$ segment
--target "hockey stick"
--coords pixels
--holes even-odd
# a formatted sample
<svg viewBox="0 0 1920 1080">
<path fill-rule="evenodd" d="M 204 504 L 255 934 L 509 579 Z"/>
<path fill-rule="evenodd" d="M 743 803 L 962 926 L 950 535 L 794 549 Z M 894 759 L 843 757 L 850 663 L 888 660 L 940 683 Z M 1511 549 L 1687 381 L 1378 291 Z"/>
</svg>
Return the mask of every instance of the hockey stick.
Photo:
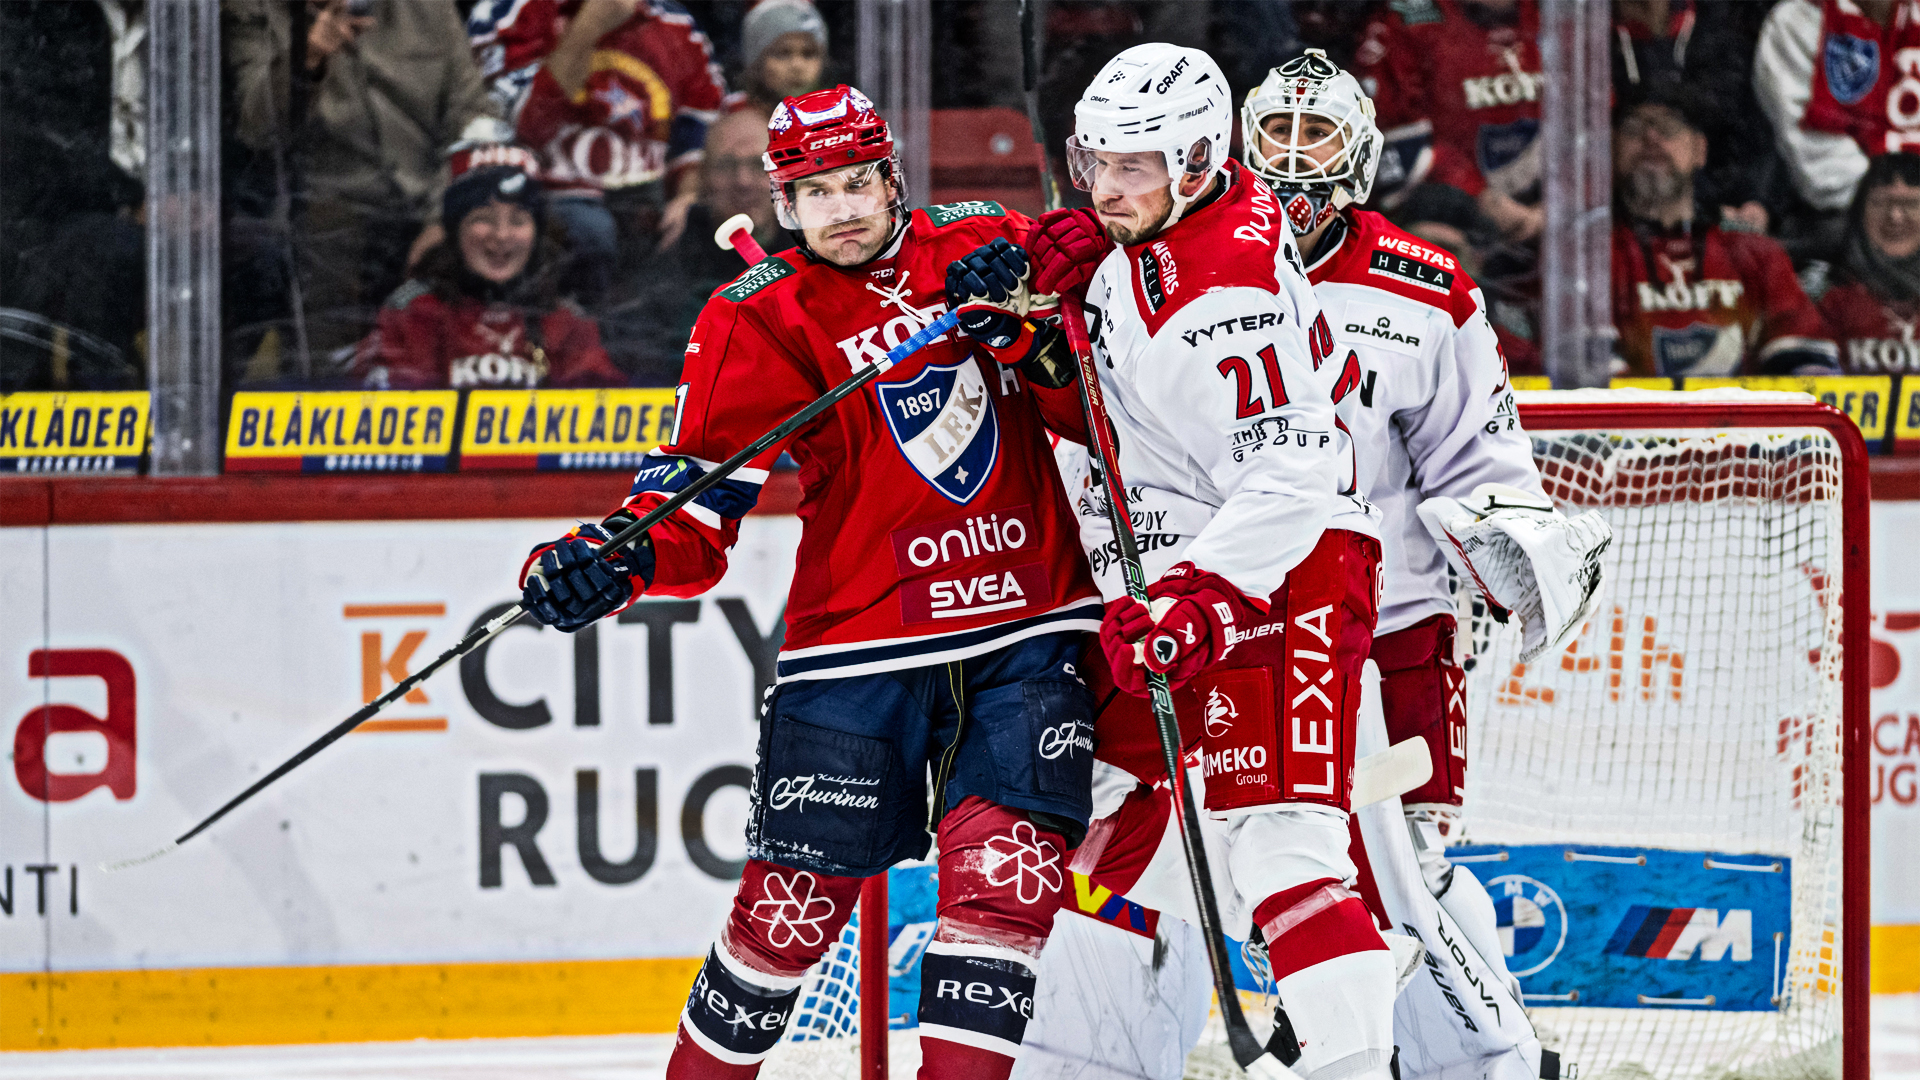
<svg viewBox="0 0 1920 1080">
<path fill-rule="evenodd" d="M 881 357 L 858 369 L 847 379 L 611 537 L 601 550 L 617 550 L 641 538 L 649 529 L 883 373 L 957 326 L 957 316 L 947 312 Z M 195 837 L 240 805 L 348 733 L 452 661 L 467 654 L 523 619 L 529 612 L 524 600 L 467 635 L 457 644 L 321 736 L 167 845 L 145 856 L 102 865 L 104 871 L 115 872 L 160 858 Z"/>
<path fill-rule="evenodd" d="M 1039 110 L 1037 85 L 1039 74 L 1041 33 L 1036 29 L 1035 19 L 1038 0 L 1020 0 L 1024 96 L 1033 138 L 1040 152 L 1039 164 L 1044 205 L 1050 210 L 1059 209 L 1063 203 L 1044 136 Z"/>
<path fill-rule="evenodd" d="M 1148 670 L 1147 679 L 1150 702 L 1170 784 L 1178 805 L 1179 832 L 1189 870 L 1222 1018 L 1235 1062 L 1252 1076 L 1275 1080 L 1298 1080 L 1298 1075 L 1275 1057 L 1251 1028 L 1236 991 L 1208 861 L 1201 835 L 1197 808 L 1182 763 L 1182 741 L 1166 675 Z M 1144 606 L 1149 602 L 1136 539 L 1126 507 L 1125 490 L 1086 329 L 1082 303 L 1072 295 L 1061 296 L 1064 330 L 1078 366 L 1091 446 L 1106 492 L 1108 518 L 1113 529 L 1128 596 Z"/>
<path fill-rule="evenodd" d="M 714 233 L 714 241 L 719 248 L 734 250 L 752 267 L 767 258 L 767 254 L 752 236 L 753 221 L 749 215 L 741 213 L 733 216 L 721 224 Z"/>
</svg>

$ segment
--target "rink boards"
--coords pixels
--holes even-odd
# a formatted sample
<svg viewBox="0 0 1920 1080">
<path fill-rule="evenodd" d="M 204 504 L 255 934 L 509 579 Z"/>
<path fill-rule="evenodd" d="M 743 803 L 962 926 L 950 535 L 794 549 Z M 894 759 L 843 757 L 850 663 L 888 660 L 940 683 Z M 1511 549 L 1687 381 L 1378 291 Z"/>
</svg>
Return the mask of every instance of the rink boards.
<svg viewBox="0 0 1920 1080">
<path fill-rule="evenodd" d="M 555 520 L 0 528 L 0 698 L 14 775 L 0 775 L 0 1048 L 670 1030 L 697 962 L 720 925 L 738 870 L 756 734 L 756 672 L 769 673 L 800 523 L 788 517 L 749 517 L 722 584 L 701 599 L 648 601 L 580 636 L 521 625 L 338 744 L 172 855 L 132 870 L 103 874 L 99 864 L 147 852 L 179 833 L 363 703 L 458 640 L 479 619 L 515 598 L 513 579 L 529 547 L 572 524 Z"/>
<path fill-rule="evenodd" d="M 557 520 L 0 527 L 0 729 L 12 766 L 0 775 L 0 1049 L 281 1042 L 668 1031 L 732 892 L 754 744 L 757 681 L 769 671 L 800 523 L 789 516 L 748 518 L 727 579 L 701 599 L 651 601 L 583 636 L 515 627 L 476 661 L 443 672 L 367 734 L 354 734 L 170 857 L 115 875 L 98 864 L 155 849 L 408 671 L 457 641 L 477 619 L 513 599 L 512 579 L 528 548 L 571 523 Z M 1912 776 L 1920 755 L 1920 586 L 1893 566 L 1920 529 L 1920 504 L 1876 504 L 1875 648 L 1894 659 L 1877 669 L 1874 706 L 1877 919 L 1886 924 L 1920 924 L 1913 862 L 1899 845 L 1917 822 Z M 1076 901 L 1113 922 L 1134 918 L 1115 898 L 1090 890 Z M 1884 925 L 1875 983 L 1908 969 Z"/>
</svg>

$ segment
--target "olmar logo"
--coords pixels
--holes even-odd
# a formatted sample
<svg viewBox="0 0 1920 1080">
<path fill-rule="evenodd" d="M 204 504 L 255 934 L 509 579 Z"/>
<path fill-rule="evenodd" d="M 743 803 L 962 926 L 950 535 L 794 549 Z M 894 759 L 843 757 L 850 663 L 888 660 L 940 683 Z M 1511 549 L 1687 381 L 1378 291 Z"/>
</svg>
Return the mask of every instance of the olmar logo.
<svg viewBox="0 0 1920 1080">
<path fill-rule="evenodd" d="M 27 795 L 45 802 L 69 802 L 103 786 L 118 800 L 133 799 L 136 789 L 136 678 L 131 664 L 118 652 L 102 649 L 33 650 L 28 663 L 30 677 L 54 679 L 89 677 L 104 681 L 107 693 L 106 715 L 103 719 L 71 704 L 46 704 L 32 710 L 17 725 L 13 745 L 13 762 L 16 779 Z"/>
</svg>

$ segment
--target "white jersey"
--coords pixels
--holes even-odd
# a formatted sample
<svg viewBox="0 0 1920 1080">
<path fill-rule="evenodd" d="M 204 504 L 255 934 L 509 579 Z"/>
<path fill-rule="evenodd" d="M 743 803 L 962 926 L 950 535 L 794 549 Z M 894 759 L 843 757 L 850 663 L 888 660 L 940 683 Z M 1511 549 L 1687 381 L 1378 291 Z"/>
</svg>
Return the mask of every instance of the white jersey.
<svg viewBox="0 0 1920 1080">
<path fill-rule="evenodd" d="M 1248 596 L 1265 601 L 1331 528 L 1378 536 L 1377 517 L 1357 487 L 1353 442 L 1336 414 L 1335 393 L 1343 368 L 1286 224 L 1271 190 L 1258 178 L 1229 162 L 1224 193 L 1145 244 L 1117 248 L 1105 258 L 1086 291 L 1095 355 L 1148 581 L 1182 560 L 1224 577 Z M 1104 598 L 1125 595 L 1102 488 L 1090 488 L 1078 504 L 1082 537 Z M 1357 369 L 1349 369 L 1345 390 L 1357 385 Z"/>
<path fill-rule="evenodd" d="M 1359 356 L 1360 384 L 1352 399 L 1358 408 L 1342 411 L 1361 450 L 1361 492 L 1380 509 L 1383 565 L 1382 597 L 1376 636 L 1406 628 L 1430 616 L 1455 610 L 1444 557 L 1414 511 L 1421 501 L 1436 496 L 1466 497 L 1480 483 L 1498 482 L 1539 494 L 1542 490 L 1528 437 L 1521 428 L 1503 356 L 1485 315 L 1482 294 L 1451 257 L 1392 225 L 1376 212 L 1351 211 L 1345 233 L 1307 269 L 1343 356 L 1350 350 Z"/>
</svg>

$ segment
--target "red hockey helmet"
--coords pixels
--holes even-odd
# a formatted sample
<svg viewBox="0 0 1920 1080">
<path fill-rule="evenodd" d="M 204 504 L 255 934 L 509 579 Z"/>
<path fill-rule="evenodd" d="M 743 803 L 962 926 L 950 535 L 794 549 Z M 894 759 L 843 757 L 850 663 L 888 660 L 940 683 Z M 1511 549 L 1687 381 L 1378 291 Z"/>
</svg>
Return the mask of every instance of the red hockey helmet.
<svg viewBox="0 0 1920 1080">
<path fill-rule="evenodd" d="M 763 160 L 781 225 L 789 229 L 819 228 L 905 204 L 906 194 L 897 152 L 888 126 L 864 94 L 845 84 L 782 100 L 769 119 L 769 146 Z M 794 182 L 802 178 L 844 171 L 849 174 L 834 198 L 823 198 L 819 208 L 804 208 L 795 200 Z M 891 182 L 893 199 L 887 200 L 881 180 Z"/>
</svg>

